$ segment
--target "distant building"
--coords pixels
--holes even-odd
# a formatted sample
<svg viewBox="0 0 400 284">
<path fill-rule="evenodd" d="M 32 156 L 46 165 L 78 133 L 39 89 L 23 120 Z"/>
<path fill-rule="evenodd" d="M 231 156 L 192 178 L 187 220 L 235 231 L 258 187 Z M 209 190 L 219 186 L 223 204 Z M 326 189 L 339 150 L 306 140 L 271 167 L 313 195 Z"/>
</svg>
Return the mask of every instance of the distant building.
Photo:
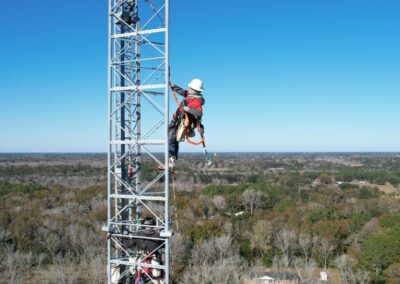
<svg viewBox="0 0 400 284">
<path fill-rule="evenodd" d="M 300 284 L 300 278 L 298 274 L 293 272 L 264 272 L 258 273 L 252 272 L 244 279 L 242 283 L 245 284 L 279 284 Z"/>
<path fill-rule="evenodd" d="M 268 170 L 274 173 L 285 172 L 286 172 L 286 169 L 281 167 L 270 167 L 272 168 L 268 168 Z"/>
<path fill-rule="evenodd" d="M 237 217 L 238 216 L 242 215 L 243 214 L 247 212 L 244 211 L 239 211 L 241 212 L 233 213 L 225 213 L 226 215 L 231 216 L 233 215 Z"/>
<path fill-rule="evenodd" d="M 325 271 L 321 271 L 320 274 L 320 280 L 323 281 L 328 281 L 328 279 L 327 272 Z"/>
</svg>

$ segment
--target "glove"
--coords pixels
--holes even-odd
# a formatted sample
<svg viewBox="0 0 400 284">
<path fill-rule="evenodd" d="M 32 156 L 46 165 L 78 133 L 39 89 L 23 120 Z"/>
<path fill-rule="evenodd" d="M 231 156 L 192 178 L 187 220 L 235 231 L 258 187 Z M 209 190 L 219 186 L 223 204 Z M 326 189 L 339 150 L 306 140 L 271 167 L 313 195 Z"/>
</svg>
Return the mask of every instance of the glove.
<svg viewBox="0 0 400 284">
<path fill-rule="evenodd" d="M 183 109 L 185 112 L 189 112 L 190 110 L 190 108 L 186 106 L 184 106 Z"/>
</svg>

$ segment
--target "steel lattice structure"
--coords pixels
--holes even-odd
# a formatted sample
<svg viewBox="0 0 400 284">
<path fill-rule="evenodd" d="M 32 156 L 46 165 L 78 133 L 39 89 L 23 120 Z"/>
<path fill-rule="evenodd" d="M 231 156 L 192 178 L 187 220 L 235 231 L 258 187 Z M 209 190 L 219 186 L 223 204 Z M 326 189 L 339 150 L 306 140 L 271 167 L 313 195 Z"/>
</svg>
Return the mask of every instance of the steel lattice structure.
<svg viewBox="0 0 400 284">
<path fill-rule="evenodd" d="M 169 0 L 109 0 L 109 44 L 108 67 L 109 72 L 108 85 L 109 107 L 108 192 L 108 224 L 106 229 L 109 233 L 107 248 L 107 283 L 117 283 L 129 275 L 130 270 L 140 267 L 149 267 L 164 271 L 165 283 L 169 283 L 169 239 L 171 235 L 169 220 L 168 123 L 169 118 L 168 75 L 169 58 L 168 41 L 169 11 Z M 159 240 L 161 244 L 158 251 L 161 252 L 163 261 L 159 264 L 144 263 L 136 257 L 135 248 L 127 249 L 123 244 L 125 239 L 150 239 Z M 161 232 L 160 236 L 150 238 L 138 235 L 144 227 L 141 222 L 145 216 L 153 216 L 157 221 L 154 229 Z M 160 164 L 165 170 L 161 171 L 153 170 Z"/>
</svg>

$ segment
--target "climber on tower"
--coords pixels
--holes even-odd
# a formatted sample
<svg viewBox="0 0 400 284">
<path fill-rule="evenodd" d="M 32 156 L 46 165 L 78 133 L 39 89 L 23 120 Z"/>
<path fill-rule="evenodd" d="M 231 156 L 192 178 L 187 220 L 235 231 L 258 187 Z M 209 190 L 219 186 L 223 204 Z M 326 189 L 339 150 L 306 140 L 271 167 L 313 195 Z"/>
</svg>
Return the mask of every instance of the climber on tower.
<svg viewBox="0 0 400 284">
<path fill-rule="evenodd" d="M 202 106 L 204 105 L 205 101 L 201 92 L 204 91 L 202 81 L 199 79 L 193 79 L 188 85 L 188 90 L 183 89 L 169 81 L 169 83 L 172 91 L 184 97 L 184 98 L 174 114 L 169 126 L 168 138 L 169 148 L 169 166 L 172 173 L 175 169 L 175 162 L 178 158 L 179 146 L 179 142 L 184 141 L 186 133 L 186 127 L 184 126 L 185 114 L 187 114 L 189 119 L 189 137 L 195 136 L 194 129 L 199 123 L 200 127 L 198 129 L 202 136 L 204 132 L 204 128 L 201 122 L 203 111 Z M 164 167 L 161 166 L 158 168 L 163 171 Z"/>
</svg>

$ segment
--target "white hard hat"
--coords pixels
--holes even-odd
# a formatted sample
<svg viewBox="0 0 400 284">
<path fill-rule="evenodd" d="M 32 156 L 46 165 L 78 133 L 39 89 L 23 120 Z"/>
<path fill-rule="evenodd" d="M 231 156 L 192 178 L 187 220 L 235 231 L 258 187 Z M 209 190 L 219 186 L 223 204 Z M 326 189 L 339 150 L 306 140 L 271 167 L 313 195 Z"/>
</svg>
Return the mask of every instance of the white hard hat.
<svg viewBox="0 0 400 284">
<path fill-rule="evenodd" d="M 203 86 L 203 82 L 199 79 L 194 79 L 187 85 L 192 89 L 200 92 L 204 91 Z"/>
</svg>

